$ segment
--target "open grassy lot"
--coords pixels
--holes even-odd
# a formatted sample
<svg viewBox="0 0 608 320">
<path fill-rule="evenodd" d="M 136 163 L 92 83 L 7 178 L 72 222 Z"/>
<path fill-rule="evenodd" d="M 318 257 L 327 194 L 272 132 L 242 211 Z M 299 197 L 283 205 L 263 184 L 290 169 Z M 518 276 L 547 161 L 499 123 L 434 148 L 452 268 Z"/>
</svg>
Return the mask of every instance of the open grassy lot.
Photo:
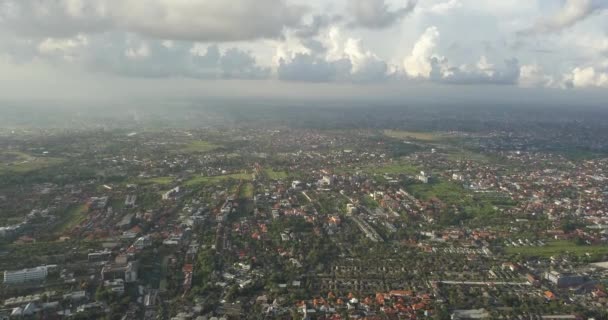
<svg viewBox="0 0 608 320">
<path fill-rule="evenodd" d="M 217 183 L 226 180 L 230 179 L 239 180 L 252 180 L 251 174 L 247 173 L 236 173 L 238 174 L 233 174 L 214 176 L 198 176 L 190 179 L 185 182 L 186 186 L 190 187 L 202 184 L 206 184 Z"/>
<path fill-rule="evenodd" d="M 241 186 L 239 196 L 240 199 L 252 199 L 254 194 L 254 187 L 252 183 L 246 183 Z"/>
<path fill-rule="evenodd" d="M 401 139 L 410 139 L 428 142 L 432 142 L 441 140 L 443 138 L 440 134 L 432 132 L 416 132 L 412 131 L 390 130 L 384 130 L 384 135 L 392 138 Z"/>
<path fill-rule="evenodd" d="M 166 176 L 168 177 L 160 177 L 136 179 L 132 182 L 139 184 L 147 185 L 149 184 L 166 185 L 170 184 L 174 181 L 174 177 L 170 177 Z"/>
<path fill-rule="evenodd" d="M 203 153 L 212 151 L 219 148 L 220 146 L 209 142 L 207 141 L 197 140 L 199 141 L 194 141 L 189 143 L 185 145 L 177 151 L 188 153 Z"/>
<path fill-rule="evenodd" d="M 68 208 L 68 209 L 64 216 L 62 216 L 60 221 L 55 230 L 56 232 L 60 234 L 68 231 L 79 224 L 86 219 L 86 213 L 89 207 L 85 204 L 78 205 L 74 205 Z"/>
<path fill-rule="evenodd" d="M 97 250 L 101 249 L 101 243 L 91 241 L 71 240 L 66 242 L 58 241 L 52 241 L 50 242 L 42 241 L 29 244 L 10 244 L 0 246 L 0 250 L 4 252 L 0 264 L 0 270 L 13 270 L 40 265 L 51 264 L 64 263 L 64 257 L 68 255 L 75 259 L 86 259 L 89 250 Z"/>
<path fill-rule="evenodd" d="M 364 168 L 363 171 L 370 173 L 385 174 L 393 175 L 404 174 L 416 174 L 420 172 L 419 168 L 409 163 L 405 162 L 397 162 L 381 166 L 372 166 Z"/>
<path fill-rule="evenodd" d="M 449 205 L 460 203 L 467 199 L 470 199 L 469 194 L 463 187 L 455 183 L 448 181 L 441 181 L 439 182 L 424 184 L 421 183 L 410 185 L 407 188 L 410 193 L 417 198 L 423 200 L 428 200 L 432 198 L 437 198 Z"/>
<path fill-rule="evenodd" d="M 359 171 L 371 174 L 386 174 L 391 175 L 408 174 L 412 175 L 420 172 L 420 168 L 415 166 L 410 163 L 403 161 L 398 161 L 400 162 L 389 163 L 382 165 L 374 165 L 357 168 L 352 167 L 348 168 L 344 167 L 335 169 L 335 172 L 339 174 L 348 173 L 353 173 Z"/>
<path fill-rule="evenodd" d="M 538 247 L 528 247 L 524 246 L 520 247 L 508 247 L 505 249 L 507 254 L 520 254 L 526 256 L 530 256 L 549 257 L 568 253 L 576 256 L 591 255 L 591 257 L 600 257 L 608 254 L 608 246 L 596 246 L 578 245 L 572 241 L 564 240 L 547 242 L 546 246 Z"/>
<path fill-rule="evenodd" d="M 60 158 L 46 157 L 36 157 L 28 155 L 28 154 L 16 151 L 8 151 L 6 152 L 0 152 L 0 174 L 7 173 L 25 173 L 63 163 L 65 160 Z"/>
<path fill-rule="evenodd" d="M 264 173 L 269 179 L 274 180 L 282 180 L 287 178 L 288 176 L 287 172 L 283 171 L 276 171 L 272 169 L 264 169 Z"/>
<path fill-rule="evenodd" d="M 489 157 L 480 153 L 475 152 L 467 150 L 454 150 L 448 153 L 448 159 L 455 161 L 471 161 L 482 162 L 486 163 L 491 161 L 492 159 Z"/>
</svg>

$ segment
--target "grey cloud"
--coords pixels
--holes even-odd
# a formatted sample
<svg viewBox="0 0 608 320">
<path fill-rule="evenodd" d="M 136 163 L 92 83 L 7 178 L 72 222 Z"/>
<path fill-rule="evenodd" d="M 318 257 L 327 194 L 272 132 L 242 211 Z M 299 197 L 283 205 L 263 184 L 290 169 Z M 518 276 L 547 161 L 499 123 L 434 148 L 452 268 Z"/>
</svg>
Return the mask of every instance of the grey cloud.
<svg viewBox="0 0 608 320">
<path fill-rule="evenodd" d="M 41 37 L 68 37 L 80 33 L 90 33 L 114 30 L 136 33 L 144 36 L 165 39 L 216 42 L 248 40 L 263 38 L 279 38 L 283 33 L 284 29 L 300 27 L 302 16 L 308 11 L 306 7 L 288 4 L 286 0 L 200 0 L 196 1 L 132 0 L 54 0 L 50 1 L 30 0 L 4 0 L 0 6 L 0 27 L 11 30 L 18 34 Z"/>
<path fill-rule="evenodd" d="M 151 40 L 132 39 L 128 41 L 125 36 L 103 35 L 88 47 L 83 49 L 81 64 L 90 71 L 122 75 L 130 77 L 155 78 L 168 78 L 173 77 L 203 79 L 261 79 L 270 77 L 270 69 L 259 66 L 251 53 L 237 48 L 231 48 L 222 53 L 217 45 L 210 45 L 202 52 L 192 51 L 193 46 L 186 42 L 176 42 L 170 47 L 164 46 L 161 41 Z M 51 61 L 58 62 L 50 57 Z"/>
<path fill-rule="evenodd" d="M 521 31 L 519 35 L 525 35 L 537 33 L 547 33 L 558 32 L 568 28 L 586 19 L 590 16 L 603 10 L 608 9 L 608 2 L 605 0 L 566 0 L 560 10 L 553 15 L 541 18 L 531 27 Z"/>
<path fill-rule="evenodd" d="M 493 66 L 485 69 L 476 68 L 471 70 L 464 69 L 457 67 L 446 67 L 447 63 L 447 59 L 441 59 L 434 57 L 431 60 L 432 70 L 430 76 L 430 80 L 441 83 L 464 85 L 478 84 L 511 85 L 517 84 L 520 76 L 520 67 L 518 59 L 511 59 L 505 60 L 504 68 L 500 69 L 494 68 Z"/>
<path fill-rule="evenodd" d="M 294 32 L 296 36 L 302 38 L 309 38 L 317 36 L 319 32 L 328 27 L 332 24 L 341 21 L 342 17 L 338 16 L 320 15 L 314 15 L 312 21 L 308 24 L 304 25 Z"/>
<path fill-rule="evenodd" d="M 281 61 L 277 71 L 279 79 L 287 81 L 314 82 L 327 82 L 338 79 L 345 76 L 350 72 L 352 65 L 350 61 L 346 59 L 330 62 L 320 58 L 318 58 L 308 54 L 298 54 L 289 62 Z"/>
<path fill-rule="evenodd" d="M 298 54 L 290 61 L 281 61 L 277 70 L 278 78 L 285 81 L 312 82 L 329 82 L 331 81 L 349 83 L 367 83 L 382 82 L 390 78 L 387 74 L 388 66 L 384 61 L 369 59 L 363 63 L 355 70 L 354 65 L 355 62 L 346 57 L 338 60 L 330 60 L 309 54 Z"/>
<path fill-rule="evenodd" d="M 378 60 L 372 60 L 374 61 L 369 61 L 361 68 L 351 75 L 351 80 L 354 82 L 362 82 L 367 83 L 376 82 L 380 82 L 384 81 L 388 79 L 387 73 L 388 69 L 388 65 L 384 61 Z"/>
<path fill-rule="evenodd" d="M 223 78 L 232 79 L 236 78 L 239 79 L 258 79 L 267 78 L 270 74 L 270 69 L 257 66 L 256 63 L 255 58 L 248 52 L 243 51 L 236 48 L 231 48 L 224 53 L 219 60 L 219 64 L 221 68 Z"/>
<path fill-rule="evenodd" d="M 302 40 L 302 45 L 309 49 L 313 54 L 318 55 L 323 54 L 328 51 L 327 50 L 323 43 L 315 39 L 306 39 Z"/>
<path fill-rule="evenodd" d="M 4 0 L 0 5 L 0 26 L 7 30 L 11 30 L 17 34 L 25 36 L 36 37 L 69 37 L 81 32 L 90 33 L 108 30 L 113 24 L 106 7 L 106 1 L 98 0 L 55 0 L 51 1 L 29 0 Z"/>
<path fill-rule="evenodd" d="M 416 6 L 417 2 L 416 0 L 408 0 L 403 7 L 397 9 L 391 10 L 384 0 L 348 0 L 347 11 L 352 18 L 349 24 L 352 27 L 361 27 L 373 29 L 380 29 L 388 27 L 392 25 L 408 14 L 413 11 Z"/>
</svg>

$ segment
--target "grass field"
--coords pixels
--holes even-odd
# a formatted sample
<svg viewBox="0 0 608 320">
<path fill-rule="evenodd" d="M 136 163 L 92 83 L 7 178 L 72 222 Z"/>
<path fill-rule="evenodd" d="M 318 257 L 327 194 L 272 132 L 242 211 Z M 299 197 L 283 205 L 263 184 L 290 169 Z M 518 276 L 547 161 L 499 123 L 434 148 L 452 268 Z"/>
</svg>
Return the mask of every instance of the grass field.
<svg viewBox="0 0 608 320">
<path fill-rule="evenodd" d="M 202 176 L 198 176 L 190 179 L 185 182 L 185 185 L 190 187 L 203 184 L 207 184 L 218 183 L 222 181 L 230 179 L 241 180 L 252 180 L 251 174 L 247 173 L 238 173 L 234 174 L 215 176 L 208 176 L 206 177 Z"/>
<path fill-rule="evenodd" d="M 371 173 L 384 174 L 390 174 L 394 175 L 403 174 L 415 174 L 419 173 L 420 169 L 415 166 L 405 162 L 397 162 L 399 163 L 394 163 L 383 166 L 377 166 L 364 168 L 363 171 Z"/>
<path fill-rule="evenodd" d="M 221 146 L 213 144 L 207 141 L 197 140 L 199 141 L 194 141 L 187 144 L 178 150 L 181 152 L 190 153 L 203 153 L 212 151 L 219 148 Z"/>
<path fill-rule="evenodd" d="M 394 138 L 399 139 L 410 139 L 428 142 L 432 142 L 441 140 L 443 138 L 438 133 L 428 132 L 400 131 L 402 130 L 384 130 L 384 135 Z"/>
<path fill-rule="evenodd" d="M 276 171 L 272 169 L 264 169 L 264 172 L 267 177 L 272 180 L 282 180 L 287 178 L 288 176 L 287 172 L 283 171 Z"/>
<path fill-rule="evenodd" d="M 151 178 L 135 179 L 134 182 L 138 184 L 142 184 L 146 185 L 149 184 L 166 185 L 170 184 L 174 181 L 174 177 L 170 177 L 166 176 L 168 177 L 157 177 Z"/>
<path fill-rule="evenodd" d="M 55 231 L 61 234 L 70 230 L 79 224 L 86 219 L 86 211 L 88 210 L 88 206 L 85 203 L 80 205 L 75 205 L 70 207 L 62 218 Z"/>
<path fill-rule="evenodd" d="M 455 161 L 458 160 L 467 160 L 481 162 L 489 162 L 490 158 L 480 153 L 478 153 L 466 150 L 460 150 L 458 151 L 449 152 L 448 155 L 448 159 Z"/>
<path fill-rule="evenodd" d="M 445 181 L 441 181 L 437 183 L 421 184 L 414 184 L 407 187 L 408 191 L 417 198 L 423 200 L 428 200 L 432 198 L 437 198 L 449 205 L 459 203 L 468 198 L 468 192 L 461 186 L 452 182 Z"/>
<path fill-rule="evenodd" d="M 78 253 L 86 259 L 86 254 L 91 250 L 97 250 L 101 249 L 101 243 L 98 242 L 86 241 L 80 239 L 76 241 L 53 241 L 49 242 L 45 241 L 39 241 L 34 243 L 22 244 L 11 244 L 0 246 L 0 250 L 8 252 L 0 261 L 0 269 L 4 270 L 9 269 L 19 269 L 39 265 L 60 263 L 62 259 L 56 260 L 52 256 Z"/>
<path fill-rule="evenodd" d="M 60 158 L 44 157 L 34 157 L 22 152 L 14 151 L 0 152 L 0 174 L 7 173 L 25 173 L 60 164 L 66 160 Z"/>
<path fill-rule="evenodd" d="M 572 241 L 564 240 L 557 241 L 549 241 L 546 246 L 540 247 L 509 247 L 505 248 L 507 254 L 520 254 L 524 256 L 530 256 L 549 257 L 567 253 L 578 256 L 586 255 L 587 253 L 593 257 L 599 257 L 608 254 L 608 246 L 594 246 L 578 245 Z"/>
<path fill-rule="evenodd" d="M 252 199 L 254 194 L 254 187 L 252 183 L 246 183 L 241 186 L 239 196 L 240 199 Z"/>
</svg>

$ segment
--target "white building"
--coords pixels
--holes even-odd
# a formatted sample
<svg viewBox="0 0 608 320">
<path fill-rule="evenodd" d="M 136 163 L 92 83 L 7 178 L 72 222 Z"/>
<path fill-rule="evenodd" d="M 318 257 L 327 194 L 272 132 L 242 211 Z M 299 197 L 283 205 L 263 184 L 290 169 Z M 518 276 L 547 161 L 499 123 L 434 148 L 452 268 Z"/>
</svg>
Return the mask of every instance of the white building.
<svg viewBox="0 0 608 320">
<path fill-rule="evenodd" d="M 302 182 L 298 180 L 294 180 L 293 182 L 292 180 L 292 189 L 301 189 L 303 185 L 303 183 Z"/>
<path fill-rule="evenodd" d="M 457 181 L 464 181 L 464 176 L 460 174 L 454 173 L 452 176 L 452 180 Z"/>
<path fill-rule="evenodd" d="M 27 282 L 32 281 L 38 281 L 45 280 L 48 274 L 48 268 L 45 266 L 41 266 L 33 268 L 19 270 L 15 271 L 4 271 L 4 284 L 15 284 Z"/>
<path fill-rule="evenodd" d="M 323 176 L 321 180 L 319 180 L 319 184 L 322 186 L 329 186 L 333 184 L 334 180 L 333 176 Z"/>
<path fill-rule="evenodd" d="M 134 247 L 139 250 L 143 250 L 144 248 L 149 247 L 152 243 L 152 242 L 149 236 L 145 235 L 147 236 L 139 237 L 133 244 Z"/>
<path fill-rule="evenodd" d="M 429 181 L 430 176 L 428 175 L 423 171 L 421 171 L 417 178 L 418 178 L 418 180 L 424 183 L 428 183 Z"/>
<path fill-rule="evenodd" d="M 180 192 L 180 187 L 178 186 L 162 194 L 162 200 L 169 200 L 171 199 Z"/>
</svg>

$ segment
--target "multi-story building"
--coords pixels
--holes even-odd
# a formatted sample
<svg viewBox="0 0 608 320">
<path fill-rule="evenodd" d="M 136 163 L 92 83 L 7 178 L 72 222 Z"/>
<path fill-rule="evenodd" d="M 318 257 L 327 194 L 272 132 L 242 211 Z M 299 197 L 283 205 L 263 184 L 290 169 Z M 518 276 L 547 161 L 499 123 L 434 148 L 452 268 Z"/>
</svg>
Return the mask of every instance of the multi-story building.
<svg viewBox="0 0 608 320">
<path fill-rule="evenodd" d="M 583 276 L 578 274 L 570 273 L 562 273 L 555 271 L 545 272 L 545 278 L 559 287 L 567 287 L 581 285 L 585 280 Z"/>
<path fill-rule="evenodd" d="M 101 272 L 102 280 L 109 280 L 122 279 L 126 283 L 134 282 L 137 281 L 138 274 L 137 271 L 137 264 L 134 262 L 129 262 L 127 263 L 120 263 L 108 264 L 103 267 Z"/>
<path fill-rule="evenodd" d="M 32 281 L 41 281 L 47 278 L 48 272 L 48 268 L 45 266 L 41 266 L 33 268 L 12 271 L 4 271 L 4 284 L 15 284 L 27 282 Z"/>
</svg>

